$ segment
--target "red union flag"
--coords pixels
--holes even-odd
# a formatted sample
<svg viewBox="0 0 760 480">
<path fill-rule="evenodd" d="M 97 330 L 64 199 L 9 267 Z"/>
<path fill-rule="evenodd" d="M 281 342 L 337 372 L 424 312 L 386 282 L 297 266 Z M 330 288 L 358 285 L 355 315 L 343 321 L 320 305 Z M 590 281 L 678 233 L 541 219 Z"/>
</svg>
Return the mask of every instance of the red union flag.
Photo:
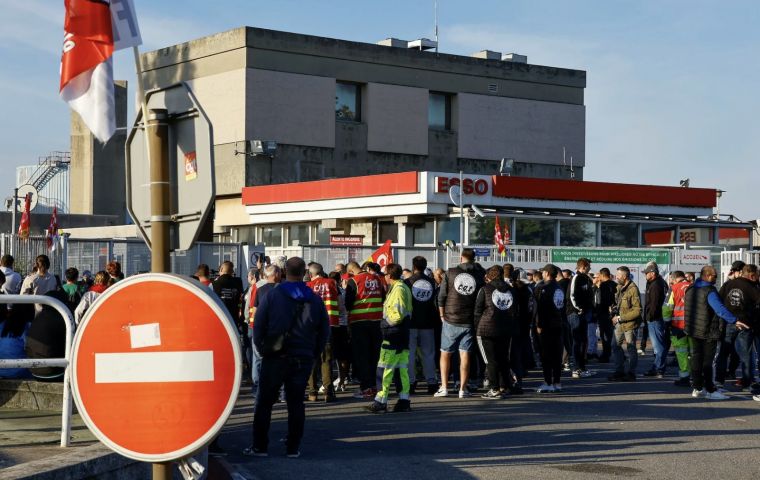
<svg viewBox="0 0 760 480">
<path fill-rule="evenodd" d="M 378 264 L 383 268 L 387 265 L 393 262 L 393 258 L 391 246 L 391 240 L 387 240 L 381 247 L 372 254 L 368 260 Z"/>
<path fill-rule="evenodd" d="M 47 246 L 48 250 L 55 251 L 59 238 L 58 232 L 57 215 L 57 207 L 54 207 L 49 226 L 46 232 L 46 238 Z"/>
<path fill-rule="evenodd" d="M 104 143 L 111 138 L 116 129 L 115 122 L 112 57 L 114 46 L 110 5 L 108 1 L 86 0 L 65 0 L 65 14 L 63 51 L 61 61 L 60 96 L 75 111 L 81 116 L 84 122 L 100 142 Z"/>
<path fill-rule="evenodd" d="M 505 246 L 503 241 L 499 223 L 498 214 L 495 219 L 495 223 L 494 240 L 495 244 L 498 248 L 498 253 L 503 254 L 505 250 Z"/>
<path fill-rule="evenodd" d="M 30 228 L 30 211 L 31 193 L 28 193 L 25 198 L 25 204 L 20 223 L 18 232 L 18 236 L 23 239 L 29 238 Z"/>
</svg>

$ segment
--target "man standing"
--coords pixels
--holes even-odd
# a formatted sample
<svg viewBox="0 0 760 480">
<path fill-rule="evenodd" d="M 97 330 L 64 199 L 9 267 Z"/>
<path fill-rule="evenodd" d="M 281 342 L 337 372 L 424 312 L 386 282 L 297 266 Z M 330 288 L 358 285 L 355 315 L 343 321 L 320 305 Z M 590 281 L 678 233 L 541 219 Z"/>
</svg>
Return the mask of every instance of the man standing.
<svg viewBox="0 0 760 480">
<path fill-rule="evenodd" d="M 411 277 L 405 280 L 406 285 L 411 289 L 413 304 L 409 338 L 409 373 L 412 394 L 416 387 L 416 353 L 418 346 L 421 351 L 422 367 L 426 382 L 428 394 L 434 394 L 438 388 L 434 361 L 435 357 L 435 344 L 434 331 L 435 325 L 438 320 L 438 310 L 435 305 L 434 290 L 435 292 L 434 281 L 424 273 L 427 266 L 427 260 L 421 256 L 417 256 L 412 259 L 413 273 Z"/>
<path fill-rule="evenodd" d="M 615 372 L 607 379 L 611 381 L 636 381 L 635 372 L 638 358 L 636 348 L 636 330 L 641 323 L 641 305 L 639 289 L 630 279 L 630 270 L 625 266 L 619 266 L 615 275 L 618 285 L 616 294 L 615 313 L 612 319 L 614 330 L 613 354 L 615 366 Z M 624 341 L 628 350 L 627 359 L 622 347 Z"/>
<path fill-rule="evenodd" d="M 5 281 L 2 285 L 2 292 L 5 294 L 12 294 L 10 295 L 20 294 L 22 279 L 19 273 L 18 273 L 13 270 L 14 260 L 13 256 L 6 254 L 0 258 L 0 270 L 5 276 Z"/>
<path fill-rule="evenodd" d="M 586 359 L 588 343 L 588 325 L 591 321 L 593 310 L 593 281 L 588 275 L 592 263 L 586 258 L 578 258 L 576 268 L 576 273 L 570 281 L 567 293 L 568 300 L 567 307 L 568 321 L 572 338 L 573 354 L 575 361 L 575 368 L 572 373 L 572 378 L 584 378 L 592 375 L 586 368 Z"/>
<path fill-rule="evenodd" d="M 613 330 L 611 310 L 615 303 L 615 299 L 617 288 L 617 283 L 611 279 L 611 271 L 607 268 L 600 268 L 598 276 L 599 282 L 595 289 L 595 313 L 602 345 L 602 353 L 599 359 L 599 363 L 606 363 L 610 360 L 612 348 Z"/>
<path fill-rule="evenodd" d="M 537 393 L 547 393 L 558 392 L 562 390 L 561 380 L 563 341 L 562 343 L 563 327 L 565 321 L 565 293 L 556 280 L 559 270 L 554 264 L 548 264 L 542 269 L 543 281 L 535 288 L 536 314 L 536 330 L 540 340 L 541 356 L 541 362 L 543 370 L 544 383 L 536 389 Z"/>
<path fill-rule="evenodd" d="M 242 279 L 234 276 L 234 265 L 231 261 L 226 261 L 221 264 L 219 271 L 220 275 L 213 283 L 213 290 L 220 298 L 226 307 L 231 317 L 241 333 L 243 332 L 243 326 L 240 321 L 241 297 L 243 290 Z"/>
<path fill-rule="evenodd" d="M 304 429 L 305 418 L 304 397 L 308 377 L 314 365 L 314 359 L 320 356 L 329 337 L 329 324 L 324 304 L 303 281 L 306 270 L 304 261 L 298 257 L 292 257 L 286 261 L 286 281 L 263 297 L 256 311 L 253 344 L 263 357 L 259 389 L 256 400 L 252 432 L 253 444 L 243 451 L 244 455 L 268 456 L 268 437 L 271 420 L 272 407 L 277 400 L 280 386 L 284 384 L 288 415 L 288 432 L 286 438 L 286 455 L 292 459 L 300 456 L 299 448 Z M 277 343 L 272 340 L 282 338 L 282 351 L 268 352 L 265 346 Z"/>
<path fill-rule="evenodd" d="M 752 364 L 751 351 L 755 336 L 753 330 L 757 328 L 758 307 L 760 306 L 760 291 L 757 287 L 758 269 L 756 265 L 748 264 L 743 267 L 740 275 L 725 283 L 719 291 L 724 304 L 732 314 L 736 315 L 737 319 L 751 328 L 743 329 L 731 324 L 726 326 L 726 338 L 733 338 L 735 349 L 741 361 L 741 377 L 736 382 L 736 386 L 742 389 L 750 387 L 754 378 L 754 370 Z M 720 345 L 721 350 L 716 361 L 716 382 L 723 383 L 726 369 L 726 364 L 727 355 L 721 355 L 725 343 Z"/>
<path fill-rule="evenodd" d="M 693 387 L 692 397 L 722 400 L 729 398 L 716 390 L 713 381 L 713 360 L 715 356 L 718 341 L 722 332 L 722 321 L 735 325 L 739 328 L 749 328 L 746 324 L 740 321 L 724 306 L 714 285 L 717 275 L 715 269 L 711 266 L 704 266 L 701 271 L 699 279 L 690 287 L 686 291 L 684 303 L 685 313 L 685 333 L 691 338 L 692 350 L 690 365 Z"/>
<path fill-rule="evenodd" d="M 662 312 L 662 308 L 665 303 L 668 287 L 666 281 L 660 276 L 658 265 L 654 262 L 649 262 L 644 271 L 647 281 L 645 297 L 644 319 L 653 348 L 655 356 L 651 369 L 643 375 L 650 377 L 663 378 L 665 374 L 667 350 L 668 346 Z"/>
<path fill-rule="evenodd" d="M 671 291 L 668 303 L 669 307 L 672 308 L 672 314 L 670 322 L 671 344 L 673 345 L 679 368 L 679 378 L 673 383 L 677 386 L 690 387 L 690 381 L 689 363 L 690 345 L 690 341 L 684 332 L 685 324 L 685 318 L 684 301 L 686 290 L 692 285 L 685 279 L 685 274 L 681 271 L 675 271 L 673 274 L 674 281 Z"/>
<path fill-rule="evenodd" d="M 442 323 L 440 368 L 441 374 L 441 386 L 434 396 L 439 397 L 448 397 L 448 377 L 451 359 L 451 355 L 458 350 L 460 358 L 460 383 L 459 398 L 464 398 L 472 396 L 467 389 L 470 366 L 470 351 L 472 347 L 473 339 L 474 311 L 477 294 L 483 283 L 483 277 L 480 269 L 476 268 L 474 262 L 474 251 L 469 248 L 464 248 L 461 254 L 461 263 L 456 267 L 450 268 L 443 277 L 438 297 L 439 313 Z"/>
<path fill-rule="evenodd" d="M 407 412 L 411 410 L 409 397 L 410 387 L 408 370 L 409 356 L 409 326 L 413 307 L 411 291 L 402 279 L 403 268 L 399 264 L 386 264 L 386 279 L 389 289 L 383 307 L 383 319 L 381 324 L 382 340 L 380 357 L 377 367 L 383 370 L 382 377 L 382 388 L 376 395 L 374 401 L 366 408 L 373 413 L 386 412 L 390 387 L 393 381 L 394 371 L 398 370 L 401 383 L 401 388 L 398 401 L 394 407 L 393 412 Z"/>
<path fill-rule="evenodd" d="M 368 400 L 374 398 L 377 392 L 376 370 L 379 357 L 382 338 L 380 323 L 382 321 L 384 292 L 382 286 L 384 282 L 374 273 L 362 271 L 356 262 L 350 262 L 347 267 L 348 271 L 352 276 L 347 282 L 345 303 L 349 316 L 350 339 L 354 357 L 354 372 L 360 383 L 360 390 L 354 394 L 354 398 L 364 399 Z"/>
<path fill-rule="evenodd" d="M 320 297 L 325 305 L 330 327 L 338 327 L 340 322 L 339 299 L 338 287 L 335 281 L 327 277 L 321 264 L 312 263 L 309 268 L 310 281 L 307 285 Z M 308 396 L 309 401 L 316 401 L 319 391 L 317 384 L 320 371 L 322 384 L 325 396 L 325 402 L 331 402 L 336 399 L 332 379 L 332 349 L 329 339 L 320 358 L 309 377 L 308 385 L 309 389 Z"/>
</svg>

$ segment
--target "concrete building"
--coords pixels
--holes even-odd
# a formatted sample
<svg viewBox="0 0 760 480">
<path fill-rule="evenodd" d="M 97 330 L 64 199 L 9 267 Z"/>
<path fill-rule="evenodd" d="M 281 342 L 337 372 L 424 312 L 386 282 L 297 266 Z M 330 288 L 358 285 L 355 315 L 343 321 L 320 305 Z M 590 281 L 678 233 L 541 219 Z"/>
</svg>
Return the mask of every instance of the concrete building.
<svg viewBox="0 0 760 480">
<path fill-rule="evenodd" d="M 585 120 L 584 93 L 587 78 L 584 71 L 532 65 L 519 55 L 500 56 L 494 52 L 480 52 L 471 57 L 423 51 L 429 41 L 405 42 L 392 38 L 377 45 L 245 27 L 142 54 L 147 89 L 187 82 L 213 123 L 215 150 L 217 199 L 214 223 L 215 236 L 243 241 L 257 241 L 241 199 L 243 187 L 407 171 L 464 171 L 471 174 L 497 174 L 502 158 L 511 159 L 512 174 L 550 178 L 569 178 L 570 174 L 562 159 L 573 157 L 573 176 L 582 180 L 585 163 Z M 276 149 L 269 155 L 257 153 L 257 141 L 276 141 Z"/>
</svg>

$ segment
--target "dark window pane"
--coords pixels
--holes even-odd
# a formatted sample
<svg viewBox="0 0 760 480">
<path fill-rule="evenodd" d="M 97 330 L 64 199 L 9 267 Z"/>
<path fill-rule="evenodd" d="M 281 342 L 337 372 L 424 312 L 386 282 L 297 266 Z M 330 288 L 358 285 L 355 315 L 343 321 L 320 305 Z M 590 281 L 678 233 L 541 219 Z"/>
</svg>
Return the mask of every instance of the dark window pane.
<svg viewBox="0 0 760 480">
<path fill-rule="evenodd" d="M 576 221 L 560 221 L 560 246 L 583 247 L 592 247 L 596 245 L 596 226 L 595 222 Z"/>
<path fill-rule="evenodd" d="M 434 129 L 446 130 L 450 129 L 450 95 L 438 93 L 429 93 L 429 128 Z"/>
<path fill-rule="evenodd" d="M 392 243 L 398 243 L 398 225 L 393 222 L 378 222 L 378 243 L 382 244 L 383 243 L 390 239 Z"/>
<path fill-rule="evenodd" d="M 434 220 L 428 220 L 423 223 L 424 224 L 418 225 L 413 226 L 413 242 L 415 245 L 426 244 L 434 244 Z"/>
<path fill-rule="evenodd" d="M 262 241 L 266 246 L 271 247 L 282 247 L 282 228 L 279 224 L 274 226 L 266 226 L 262 227 Z"/>
<path fill-rule="evenodd" d="M 629 224 L 601 223 L 601 238 L 602 242 L 601 246 L 606 247 L 637 247 L 638 225 L 633 223 Z"/>
<path fill-rule="evenodd" d="M 459 225 L 460 221 L 459 217 L 452 218 L 450 217 L 446 217 L 438 219 L 437 224 L 438 241 L 443 242 L 450 239 L 456 243 L 460 243 L 460 234 Z"/>
<path fill-rule="evenodd" d="M 662 244 L 672 244 L 676 243 L 675 234 L 675 226 L 650 224 L 642 224 L 641 243 L 642 246 L 648 246 Z"/>
<path fill-rule="evenodd" d="M 360 106 L 359 85 L 348 83 L 336 82 L 336 103 L 335 107 L 336 115 L 337 120 L 360 122 Z"/>
<path fill-rule="evenodd" d="M 309 225 L 305 224 L 295 224 L 288 226 L 288 239 L 290 246 L 308 245 L 309 241 Z"/>
<path fill-rule="evenodd" d="M 514 243 L 518 245 L 545 246 L 555 246 L 555 228 L 556 222 L 553 220 L 527 219 L 516 219 L 516 231 L 514 237 Z"/>
<path fill-rule="evenodd" d="M 322 245 L 330 245 L 330 229 L 326 229 L 321 227 L 321 225 L 318 225 L 316 235 L 316 243 Z"/>
</svg>

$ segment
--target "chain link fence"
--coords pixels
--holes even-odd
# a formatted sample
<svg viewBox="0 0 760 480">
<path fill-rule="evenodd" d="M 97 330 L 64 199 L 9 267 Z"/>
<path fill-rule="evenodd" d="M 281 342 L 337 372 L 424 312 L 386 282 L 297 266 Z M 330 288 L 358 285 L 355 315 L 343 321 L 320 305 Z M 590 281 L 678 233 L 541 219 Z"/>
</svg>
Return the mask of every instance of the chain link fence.
<svg viewBox="0 0 760 480">
<path fill-rule="evenodd" d="M 41 254 L 49 255 L 51 263 L 51 272 L 61 276 L 68 267 L 75 267 L 81 272 L 88 270 L 93 273 L 104 269 L 109 261 L 114 260 L 120 263 L 123 273 L 127 276 L 150 271 L 151 254 L 145 243 L 137 239 L 71 239 L 63 235 L 53 249 L 49 249 L 46 237 L 30 237 L 24 240 L 12 234 L 0 234 L 0 245 L 3 254 L 12 254 L 15 260 L 14 269 L 23 274 L 31 273 L 35 257 Z M 235 265 L 238 275 L 245 275 L 246 265 L 241 245 L 236 243 L 197 242 L 190 250 L 171 252 L 171 272 L 182 275 L 193 275 L 198 265 L 205 262 L 215 273 L 223 261 L 231 261 Z"/>
</svg>

